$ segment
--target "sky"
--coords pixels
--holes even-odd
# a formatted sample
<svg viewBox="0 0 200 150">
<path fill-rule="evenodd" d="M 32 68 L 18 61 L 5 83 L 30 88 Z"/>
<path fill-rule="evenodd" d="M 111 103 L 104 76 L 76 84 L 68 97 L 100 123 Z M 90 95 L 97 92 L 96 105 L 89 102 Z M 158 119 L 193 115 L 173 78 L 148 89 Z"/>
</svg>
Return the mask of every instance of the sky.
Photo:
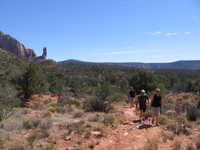
<svg viewBox="0 0 200 150">
<path fill-rule="evenodd" d="M 28 48 L 34 49 L 39 56 L 42 52 L 42 48 L 46 46 L 48 50 L 48 58 L 58 61 L 73 59 L 96 62 L 169 62 L 179 60 L 200 60 L 200 0 L 0 0 L 0 31 L 11 35 L 21 42 Z"/>
</svg>

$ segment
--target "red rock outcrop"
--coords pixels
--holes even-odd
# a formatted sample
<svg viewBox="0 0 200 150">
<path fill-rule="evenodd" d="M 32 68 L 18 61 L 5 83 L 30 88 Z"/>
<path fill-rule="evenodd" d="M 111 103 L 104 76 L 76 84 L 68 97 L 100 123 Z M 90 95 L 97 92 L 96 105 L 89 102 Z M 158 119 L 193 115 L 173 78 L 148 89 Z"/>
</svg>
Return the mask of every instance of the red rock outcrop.
<svg viewBox="0 0 200 150">
<path fill-rule="evenodd" d="M 9 35 L 5 34 L 2 32 L 0 32 L 0 48 L 7 51 L 12 53 L 18 56 L 24 57 L 27 58 L 32 58 L 36 57 L 36 55 L 34 51 L 34 50 L 26 48 L 25 46 L 14 38 Z"/>
</svg>

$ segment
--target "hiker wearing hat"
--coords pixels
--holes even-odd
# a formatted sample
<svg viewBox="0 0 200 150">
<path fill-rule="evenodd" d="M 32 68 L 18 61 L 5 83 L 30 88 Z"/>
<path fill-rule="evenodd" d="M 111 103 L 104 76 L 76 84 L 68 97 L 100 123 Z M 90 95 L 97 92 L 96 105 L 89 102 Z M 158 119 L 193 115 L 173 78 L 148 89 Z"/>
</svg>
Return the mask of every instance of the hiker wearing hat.
<svg viewBox="0 0 200 150">
<path fill-rule="evenodd" d="M 142 123 L 145 119 L 145 117 L 144 119 L 146 111 L 147 107 L 147 104 L 149 104 L 149 98 L 145 92 L 145 90 L 141 90 L 141 92 L 139 96 L 138 97 L 138 101 L 140 113 L 140 119 Z"/>
<path fill-rule="evenodd" d="M 159 118 L 162 106 L 162 98 L 160 94 L 160 90 L 161 89 L 157 88 L 151 102 L 151 107 L 152 119 L 152 123 L 153 125 L 155 121 L 157 127 L 159 124 Z"/>
</svg>

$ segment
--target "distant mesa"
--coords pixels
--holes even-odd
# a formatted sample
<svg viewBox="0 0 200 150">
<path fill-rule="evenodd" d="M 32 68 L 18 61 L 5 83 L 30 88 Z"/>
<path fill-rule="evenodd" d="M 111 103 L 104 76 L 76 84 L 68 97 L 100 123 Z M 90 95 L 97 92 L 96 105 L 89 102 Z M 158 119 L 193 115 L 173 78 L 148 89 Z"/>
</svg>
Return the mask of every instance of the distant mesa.
<svg viewBox="0 0 200 150">
<path fill-rule="evenodd" d="M 37 57 L 35 51 L 32 49 L 28 48 L 27 49 L 24 45 L 14 38 L 7 34 L 4 34 L 4 33 L 0 31 L 0 48 L 16 55 L 20 57 L 36 60 L 45 60 L 47 57 L 47 49 L 45 46 L 43 49 L 43 54 L 41 56 Z"/>
</svg>

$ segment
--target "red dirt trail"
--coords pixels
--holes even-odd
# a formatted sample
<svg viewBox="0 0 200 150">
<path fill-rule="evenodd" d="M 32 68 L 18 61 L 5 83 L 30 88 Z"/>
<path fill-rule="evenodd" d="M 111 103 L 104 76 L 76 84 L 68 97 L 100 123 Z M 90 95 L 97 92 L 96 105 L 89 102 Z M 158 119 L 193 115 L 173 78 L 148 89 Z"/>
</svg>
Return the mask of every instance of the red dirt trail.
<svg viewBox="0 0 200 150">
<path fill-rule="evenodd" d="M 138 117 L 134 111 L 135 110 L 127 107 L 124 107 L 120 109 L 123 113 L 123 117 L 127 120 L 127 123 L 122 125 L 118 125 L 117 129 L 111 131 L 107 137 L 102 139 L 100 142 L 100 144 L 95 147 L 95 150 L 143 150 L 144 148 L 144 146 L 147 140 L 146 137 L 150 137 L 148 136 L 154 137 L 160 134 L 161 128 L 157 127 L 153 127 L 146 129 L 138 129 L 138 127 L 142 124 L 138 123 L 133 123 L 133 120 L 137 120 L 139 118 Z M 169 150 L 171 145 L 166 143 L 159 146 L 159 149 L 165 150 Z M 149 121 L 146 121 L 146 123 L 149 123 Z"/>
</svg>

